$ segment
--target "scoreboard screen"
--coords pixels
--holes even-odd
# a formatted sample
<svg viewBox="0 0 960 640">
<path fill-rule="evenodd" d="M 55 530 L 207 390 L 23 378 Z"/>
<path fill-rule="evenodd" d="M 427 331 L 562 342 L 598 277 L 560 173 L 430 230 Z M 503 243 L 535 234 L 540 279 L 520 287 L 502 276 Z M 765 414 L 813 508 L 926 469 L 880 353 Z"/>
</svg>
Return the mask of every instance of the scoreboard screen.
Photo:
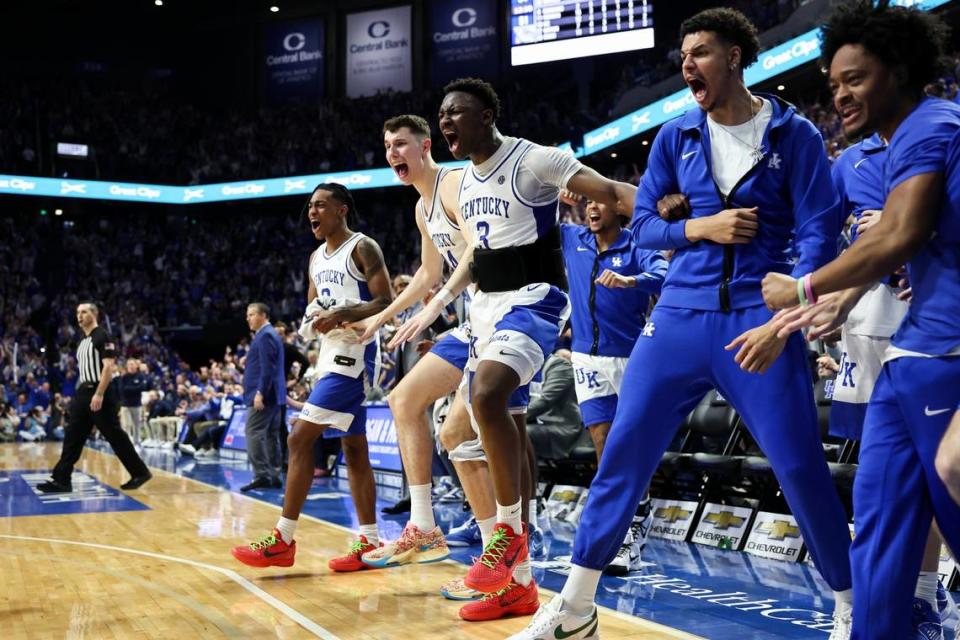
<svg viewBox="0 0 960 640">
<path fill-rule="evenodd" d="M 510 14 L 511 62 L 513 66 L 607 54 L 654 47 L 653 0 L 511 0 Z"/>
</svg>

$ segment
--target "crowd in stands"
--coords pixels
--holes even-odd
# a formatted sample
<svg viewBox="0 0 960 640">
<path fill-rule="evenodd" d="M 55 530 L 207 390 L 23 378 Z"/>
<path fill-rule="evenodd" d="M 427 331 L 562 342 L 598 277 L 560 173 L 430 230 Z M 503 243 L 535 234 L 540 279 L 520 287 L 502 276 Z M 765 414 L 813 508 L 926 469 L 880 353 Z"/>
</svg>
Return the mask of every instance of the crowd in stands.
<svg viewBox="0 0 960 640">
<path fill-rule="evenodd" d="M 0 148 L 0 164 L 5 172 L 38 175 L 70 173 L 73 177 L 174 184 L 194 184 L 307 174 L 386 166 L 381 152 L 380 123 L 398 113 L 434 114 L 442 96 L 435 90 L 384 94 L 358 99 L 328 98 L 312 103 L 293 103 L 271 106 L 234 105 L 198 106 L 178 89 L 176 77 L 156 74 L 142 80 L 119 78 L 99 70 L 39 78 L 26 73 L 7 78 L 0 106 L 0 134 L 6 142 Z M 569 78 L 541 80 L 542 87 L 532 86 L 529 74 L 520 80 L 499 82 L 503 107 L 502 128 L 546 145 L 579 139 L 587 131 L 606 122 L 617 99 L 633 85 L 648 86 L 679 72 L 679 50 L 674 42 L 624 57 L 613 72 L 598 63 L 587 109 L 579 109 L 556 91 L 576 92 Z M 799 5 L 799 0 L 734 0 L 731 4 L 751 17 L 761 31 L 785 19 Z M 83 163 L 56 158 L 53 150 L 57 142 L 74 142 L 90 145 L 91 159 Z M 440 159 L 449 159 L 441 148 Z"/>
<path fill-rule="evenodd" d="M 272 308 L 275 322 L 290 325 L 286 338 L 305 354 L 308 350 L 294 331 L 306 303 L 306 263 L 315 243 L 299 216 L 266 216 L 252 210 L 223 219 L 123 212 L 105 216 L 81 215 L 65 218 L 18 212 L 0 221 L 0 343 L 0 439 L 36 439 L 24 434 L 29 427 L 36 436 L 55 437 L 63 425 L 63 407 L 75 393 L 78 375 L 74 349 L 81 336 L 74 316 L 77 303 L 95 300 L 103 311 L 101 322 L 120 344 L 120 373 L 127 359 L 136 359 L 138 368 L 150 377 L 152 390 L 159 392 L 147 409 L 152 416 L 185 415 L 209 402 L 208 391 L 228 397 L 239 380 L 244 344 L 227 351 L 222 359 L 193 369 L 172 348 L 163 329 L 185 325 L 202 326 L 212 322 L 242 321 L 247 303 L 264 299 Z M 392 273 L 410 271 L 418 255 L 415 226 L 403 224 L 413 207 L 398 208 L 388 197 L 372 203 L 357 227 L 379 239 Z M 384 371 L 390 372 L 391 354 L 386 354 Z M 304 396 L 304 384 L 292 391 Z M 152 430 L 146 440 L 161 439 Z"/>
</svg>

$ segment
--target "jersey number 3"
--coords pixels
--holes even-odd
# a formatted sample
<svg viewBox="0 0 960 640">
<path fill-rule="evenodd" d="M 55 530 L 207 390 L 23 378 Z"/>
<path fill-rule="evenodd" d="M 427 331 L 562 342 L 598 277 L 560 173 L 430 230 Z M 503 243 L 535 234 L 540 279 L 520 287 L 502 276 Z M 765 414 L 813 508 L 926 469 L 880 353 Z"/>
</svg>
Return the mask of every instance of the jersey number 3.
<svg viewBox="0 0 960 640">
<path fill-rule="evenodd" d="M 489 222 L 482 221 L 477 223 L 477 227 L 478 237 L 480 243 L 480 247 L 485 249 L 489 249 L 488 237 L 490 229 Z"/>
</svg>

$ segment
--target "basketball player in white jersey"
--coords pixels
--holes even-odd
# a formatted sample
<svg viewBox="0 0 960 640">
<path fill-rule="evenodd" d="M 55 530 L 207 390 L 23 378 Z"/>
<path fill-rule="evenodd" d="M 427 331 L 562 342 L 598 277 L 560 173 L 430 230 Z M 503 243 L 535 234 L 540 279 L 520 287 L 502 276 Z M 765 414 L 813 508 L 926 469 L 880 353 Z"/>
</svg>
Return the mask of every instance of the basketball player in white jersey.
<svg viewBox="0 0 960 640">
<path fill-rule="evenodd" d="M 469 327 L 464 323 L 444 336 L 397 385 L 387 398 L 397 425 L 398 437 L 411 494 L 411 517 L 400 538 L 366 554 L 362 561 L 373 567 L 390 567 L 415 562 L 431 562 L 442 559 L 448 554 L 443 535 L 435 523 L 431 500 L 431 469 L 433 445 L 426 413 L 437 400 L 457 391 L 453 403 L 441 428 L 440 440 L 448 450 L 475 516 L 484 544 L 490 538 L 497 517 L 492 483 L 480 439 L 473 429 L 459 389 L 468 358 Z M 416 206 L 414 216 L 421 235 L 421 264 L 408 287 L 386 309 L 369 320 L 365 337 L 422 299 L 443 276 L 444 262 L 451 273 L 465 256 L 468 260 L 472 253 L 457 221 L 457 195 L 462 171 L 442 168 L 432 159 L 430 129 L 427 121 L 416 115 L 402 115 L 387 120 L 383 129 L 386 158 L 402 183 L 413 185 L 421 196 Z M 530 607 L 504 610 L 485 603 L 466 604 L 459 613 L 466 620 L 487 620 L 515 613 L 528 613 Z M 466 587 L 461 579 L 454 579 L 441 588 L 443 596 L 455 600 L 478 600 L 482 594 Z M 470 286 L 463 295 L 469 296 L 473 291 Z"/>
<path fill-rule="evenodd" d="M 365 429 L 366 413 L 362 404 L 367 385 L 376 380 L 379 361 L 379 338 L 374 334 L 368 341 L 361 340 L 358 331 L 345 325 L 367 318 L 385 309 L 393 298 L 389 277 L 380 247 L 371 238 L 349 229 L 346 218 L 356 210 L 352 196 L 341 184 L 325 183 L 315 189 L 308 204 L 308 216 L 315 238 L 325 241 L 310 255 L 308 305 L 300 332 L 307 339 L 320 338 L 317 368 L 321 373 L 289 436 L 289 466 L 282 516 L 272 531 L 250 544 L 235 547 L 232 552 L 235 558 L 252 567 L 293 566 L 296 549 L 294 534 L 300 513 L 313 479 L 314 444 L 317 437 L 340 437 L 349 472 L 350 487 L 359 522 L 359 536 L 346 555 L 328 562 L 333 571 L 355 571 L 368 568 L 360 559 L 362 554 L 380 546 L 375 514 L 375 482 L 370 463 Z"/>
<path fill-rule="evenodd" d="M 469 403 L 479 428 L 494 484 L 497 506 L 497 523 L 484 551 L 465 579 L 466 586 L 491 594 L 489 600 L 503 608 L 532 605 L 537 598 L 528 558 L 527 531 L 521 516 L 521 482 L 526 452 L 524 416 L 511 415 L 510 408 L 525 407 L 528 384 L 555 346 L 560 332 L 570 313 L 557 228 L 559 191 L 563 188 L 614 208 L 618 214 L 632 217 L 636 189 L 631 185 L 608 180 L 578 162 L 570 153 L 502 135 L 495 127 L 500 103 L 491 85 L 478 79 L 463 79 L 448 84 L 440 110 L 440 129 L 454 157 L 472 161 L 463 174 L 458 196 L 461 227 L 469 229 L 474 251 L 471 265 L 463 261 L 436 297 L 397 331 L 392 345 L 411 339 L 433 322 L 447 303 L 473 279 L 478 289 L 471 306 L 471 336 L 468 369 Z"/>
</svg>

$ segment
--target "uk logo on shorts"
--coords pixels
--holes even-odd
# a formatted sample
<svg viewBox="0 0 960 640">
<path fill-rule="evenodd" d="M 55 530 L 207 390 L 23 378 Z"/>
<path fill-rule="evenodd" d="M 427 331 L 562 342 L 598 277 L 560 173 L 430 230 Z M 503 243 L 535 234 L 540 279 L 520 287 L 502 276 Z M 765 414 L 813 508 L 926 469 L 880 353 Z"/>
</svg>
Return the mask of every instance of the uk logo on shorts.
<svg viewBox="0 0 960 640">
<path fill-rule="evenodd" d="M 598 388 L 601 386 L 597 378 L 599 372 L 582 368 L 577 368 L 575 371 L 576 384 L 581 385 L 587 385 L 587 389 L 593 389 Z"/>
<path fill-rule="evenodd" d="M 615 267 L 621 267 L 622 265 L 622 259 L 619 257 L 614 257 L 612 260 L 612 265 Z"/>
<path fill-rule="evenodd" d="M 853 362 L 848 359 L 848 353 L 843 352 L 839 366 L 838 378 L 842 387 L 856 388 L 854 373 L 857 367 L 857 363 Z"/>
<path fill-rule="evenodd" d="M 648 321 L 642 330 L 641 337 L 653 337 L 655 330 L 655 325 L 653 321 Z"/>
</svg>

